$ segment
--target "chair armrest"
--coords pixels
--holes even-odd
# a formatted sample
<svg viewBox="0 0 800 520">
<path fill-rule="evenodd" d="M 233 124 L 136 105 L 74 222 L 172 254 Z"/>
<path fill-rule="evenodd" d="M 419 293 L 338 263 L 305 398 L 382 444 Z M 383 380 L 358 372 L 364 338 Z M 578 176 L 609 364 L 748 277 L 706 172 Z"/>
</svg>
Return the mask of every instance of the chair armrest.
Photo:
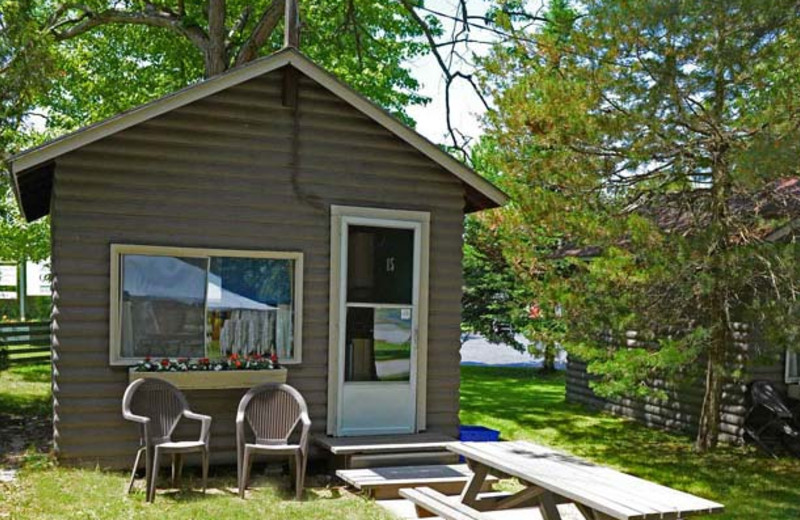
<svg viewBox="0 0 800 520">
<path fill-rule="evenodd" d="M 209 440 L 211 423 L 212 419 L 210 416 L 196 413 L 188 410 L 183 411 L 183 416 L 188 419 L 192 420 L 201 421 L 201 429 L 200 440 L 207 444 Z"/>
<path fill-rule="evenodd" d="M 127 410 L 123 409 L 123 418 L 130 421 L 135 422 L 139 424 L 141 428 L 140 438 L 140 442 L 143 446 L 147 446 L 149 449 L 150 443 L 149 428 L 150 418 L 134 414 Z"/>
<path fill-rule="evenodd" d="M 300 419 L 302 426 L 301 434 L 299 444 L 300 444 L 300 448 L 304 454 L 307 452 L 308 446 L 308 439 L 311 423 L 310 419 L 307 413 L 303 412 L 300 417 Z"/>
<path fill-rule="evenodd" d="M 123 418 L 127 420 L 139 423 L 145 425 L 149 424 L 150 418 L 134 414 L 128 411 L 123 410 Z"/>
</svg>

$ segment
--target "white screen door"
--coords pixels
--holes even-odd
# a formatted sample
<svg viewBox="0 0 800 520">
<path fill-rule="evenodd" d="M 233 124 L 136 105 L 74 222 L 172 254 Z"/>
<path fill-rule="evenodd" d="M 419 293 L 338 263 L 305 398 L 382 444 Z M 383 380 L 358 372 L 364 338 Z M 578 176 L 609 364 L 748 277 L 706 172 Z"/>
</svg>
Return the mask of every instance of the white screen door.
<svg viewBox="0 0 800 520">
<path fill-rule="evenodd" d="M 341 233 L 341 264 L 339 330 L 339 391 L 337 435 L 365 435 L 415 432 L 416 423 L 416 371 L 421 227 L 419 223 L 358 217 L 343 217 Z"/>
</svg>

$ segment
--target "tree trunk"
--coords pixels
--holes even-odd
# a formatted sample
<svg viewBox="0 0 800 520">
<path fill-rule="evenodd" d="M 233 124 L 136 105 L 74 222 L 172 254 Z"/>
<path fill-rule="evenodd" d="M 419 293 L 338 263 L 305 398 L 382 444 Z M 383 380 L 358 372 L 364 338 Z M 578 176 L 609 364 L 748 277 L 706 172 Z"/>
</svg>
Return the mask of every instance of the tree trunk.
<svg viewBox="0 0 800 520">
<path fill-rule="evenodd" d="M 724 380 L 726 357 L 730 335 L 730 312 L 728 254 L 730 242 L 729 198 L 731 194 L 731 173 L 727 160 L 727 154 L 730 148 L 722 122 L 725 116 L 727 85 L 722 57 L 726 46 L 725 16 L 723 11 L 717 14 L 716 40 L 715 45 L 719 60 L 715 66 L 713 87 L 714 91 L 711 113 L 716 130 L 709 148 L 711 160 L 711 198 L 708 248 L 706 254 L 710 256 L 708 263 L 713 283 L 709 297 L 711 342 L 707 351 L 706 386 L 695 445 L 696 451 L 703 452 L 716 448 L 718 440 L 721 410 L 722 388 Z"/>
<path fill-rule="evenodd" d="M 724 330 L 715 331 L 708 355 L 705 384 L 706 388 L 702 405 L 698 433 L 695 444 L 696 452 L 706 452 L 716 447 L 718 441 L 719 433 L 722 392 L 725 368 L 725 353 L 727 335 Z"/>
<path fill-rule="evenodd" d="M 548 373 L 555 371 L 555 367 L 556 347 L 553 345 L 548 345 L 544 347 L 543 356 L 543 371 Z"/>
<path fill-rule="evenodd" d="M 225 11 L 226 9 L 225 0 L 208 0 L 208 42 L 204 50 L 205 74 L 207 78 L 223 73 L 228 67 L 228 62 L 226 53 L 225 36 Z"/>
<path fill-rule="evenodd" d="M 724 156 L 728 148 L 724 143 L 714 153 L 711 215 L 712 219 L 710 230 L 711 234 L 709 252 L 711 256 L 709 262 L 713 283 L 709 297 L 710 324 L 712 333 L 709 347 L 707 351 L 706 386 L 695 447 L 697 451 L 704 452 L 716 447 L 718 439 L 720 420 L 722 389 L 726 367 L 726 353 L 730 344 L 731 334 L 729 285 L 727 277 L 731 275 L 728 268 L 728 253 L 730 238 L 728 214 L 728 202 L 730 191 L 730 173 Z"/>
</svg>

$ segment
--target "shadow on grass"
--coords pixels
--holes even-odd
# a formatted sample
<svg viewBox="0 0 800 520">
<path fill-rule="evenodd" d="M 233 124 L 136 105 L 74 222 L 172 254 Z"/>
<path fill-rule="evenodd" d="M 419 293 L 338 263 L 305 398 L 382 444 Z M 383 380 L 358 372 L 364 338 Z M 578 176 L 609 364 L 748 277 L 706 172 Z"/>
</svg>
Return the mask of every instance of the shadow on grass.
<svg viewBox="0 0 800 520">
<path fill-rule="evenodd" d="M 16 465 L 25 458 L 25 452 L 32 448 L 33 453 L 49 451 L 52 431 L 51 414 L 50 369 L 49 364 L 36 364 L 13 367 L 0 372 L 0 464 Z"/>
<path fill-rule="evenodd" d="M 32 383 L 44 383 L 49 384 L 51 380 L 51 368 L 49 363 L 34 363 L 36 364 L 23 365 L 12 367 L 6 371 L 16 376 L 22 381 Z"/>
<path fill-rule="evenodd" d="M 744 518 L 779 519 L 796 518 L 800 507 L 800 461 L 789 459 L 775 460 L 767 458 L 749 448 L 727 446 L 709 454 L 699 455 L 693 451 L 690 438 L 647 428 L 636 423 L 565 402 L 564 374 L 544 375 L 533 369 L 462 367 L 461 404 L 462 423 L 480 424 L 501 430 L 503 440 L 527 439 L 559 448 L 601 464 L 609 465 L 647 479 L 721 502 L 727 506 L 727 513 L 716 518 Z"/>
<path fill-rule="evenodd" d="M 0 415 L 13 416 L 49 416 L 51 411 L 50 374 L 50 367 L 46 364 L 35 364 L 8 368 L 0 373 Z"/>
</svg>

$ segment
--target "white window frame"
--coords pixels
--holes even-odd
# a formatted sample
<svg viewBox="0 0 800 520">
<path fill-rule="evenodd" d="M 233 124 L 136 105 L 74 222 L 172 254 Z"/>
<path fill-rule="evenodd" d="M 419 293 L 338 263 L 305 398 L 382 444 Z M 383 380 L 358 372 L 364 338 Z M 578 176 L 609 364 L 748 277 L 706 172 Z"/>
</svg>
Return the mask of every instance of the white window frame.
<svg viewBox="0 0 800 520">
<path fill-rule="evenodd" d="M 121 281 L 121 255 L 140 255 L 202 258 L 215 257 L 226 257 L 294 260 L 293 317 L 293 358 L 279 360 L 281 364 L 298 364 L 302 362 L 303 282 L 303 252 L 247 250 L 239 250 L 124 244 L 110 244 L 110 306 L 109 341 L 109 363 L 113 366 L 130 366 L 140 363 L 144 358 L 121 357 L 122 313 L 120 285 Z"/>
<path fill-rule="evenodd" d="M 793 353 L 798 359 L 798 363 L 800 363 L 800 351 L 794 351 L 788 348 L 785 353 L 785 383 L 800 383 L 800 373 L 794 375 L 790 374 L 790 357 Z"/>
</svg>

